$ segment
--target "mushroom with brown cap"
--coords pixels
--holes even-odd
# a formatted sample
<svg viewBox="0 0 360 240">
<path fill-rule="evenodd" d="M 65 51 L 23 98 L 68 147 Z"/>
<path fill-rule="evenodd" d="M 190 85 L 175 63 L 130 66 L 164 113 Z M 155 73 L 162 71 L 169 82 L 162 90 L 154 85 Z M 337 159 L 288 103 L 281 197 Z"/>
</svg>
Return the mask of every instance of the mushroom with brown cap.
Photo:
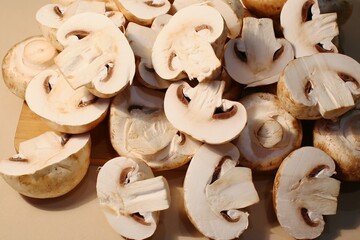
<svg viewBox="0 0 360 240">
<path fill-rule="evenodd" d="M 335 164 L 331 157 L 321 150 L 313 147 L 303 147 L 292 152 L 282 163 L 276 175 L 273 190 L 273 201 L 278 221 L 283 228 L 287 232 L 296 239 L 313 239 L 319 236 L 323 232 L 325 223 L 323 219 L 323 215 L 335 215 L 337 207 L 337 199 L 340 188 L 340 181 L 330 177 L 335 173 Z"/>
<path fill-rule="evenodd" d="M 0 161 L 0 174 L 9 185 L 21 194 L 34 198 L 54 198 L 66 194 L 77 186 L 81 181 L 85 175 L 89 166 L 90 162 L 91 141 L 90 134 L 74 135 L 62 134 L 48 131 L 36 137 L 20 143 L 19 148 L 19 153 L 12 157 Z"/>
<path fill-rule="evenodd" d="M 243 21 L 243 26 L 241 38 L 230 40 L 226 45 L 224 54 L 225 66 L 230 76 L 236 81 L 249 87 L 271 84 L 277 82 L 279 75 L 282 70 L 288 63 L 290 61 L 294 59 L 294 53 L 291 44 L 285 39 L 275 37 L 272 20 L 267 18 L 258 19 L 251 17 L 246 17 Z"/>
<path fill-rule="evenodd" d="M 248 213 L 242 209 L 258 202 L 259 198 L 252 181 L 252 176 L 250 168 L 237 167 L 239 152 L 237 148 L 231 143 L 217 145 L 211 145 L 205 144 L 201 146 L 194 156 L 190 163 L 185 176 L 184 185 L 184 197 L 186 213 L 193 224 L 202 234 L 211 239 L 234 239 L 240 236 L 248 227 Z"/>
<path fill-rule="evenodd" d="M 82 13 L 74 16 L 69 19 L 58 29 L 57 38 L 65 48 L 55 59 L 55 63 L 71 86 L 74 89 L 85 86 L 95 95 L 102 98 L 109 98 L 114 96 L 131 82 L 135 73 L 135 61 L 134 54 L 125 36 L 114 24 L 110 19 L 103 15 L 94 13 Z"/>
<path fill-rule="evenodd" d="M 98 174 L 96 185 L 97 196 L 102 210 L 108 222 L 117 233 L 128 239 L 144 239 L 153 235 L 157 227 L 159 216 L 159 211 L 169 208 L 170 202 L 170 192 L 168 184 L 165 178 L 161 176 L 155 177 L 149 167 L 142 161 L 134 159 L 122 157 L 118 157 L 107 161 L 101 168 Z"/>
<path fill-rule="evenodd" d="M 283 159 L 288 156 L 289 153 L 301 146 L 302 138 L 302 132 L 301 123 L 282 108 L 278 99 L 275 95 L 268 93 L 254 93 L 240 100 L 248 114 L 248 122 L 238 138 L 234 142 L 239 149 L 241 156 L 239 161 L 241 165 L 245 166 L 257 171 L 267 171 L 277 169 L 280 165 Z"/>
<path fill-rule="evenodd" d="M 252 13 L 254 13 L 256 16 L 264 18 L 264 17 L 273 18 L 279 17 L 283 6 L 287 0 L 241 0 L 241 1 L 246 8 L 247 9 Z"/>
<path fill-rule="evenodd" d="M 359 100 L 360 92 L 360 64 L 355 60 L 345 55 L 333 53 L 319 53 L 296 59 L 290 62 L 283 71 L 280 76 L 277 87 L 277 94 L 283 107 L 295 117 L 299 119 L 318 119 L 322 117 L 328 119 L 332 119 L 340 116 L 354 107 Z"/>
</svg>

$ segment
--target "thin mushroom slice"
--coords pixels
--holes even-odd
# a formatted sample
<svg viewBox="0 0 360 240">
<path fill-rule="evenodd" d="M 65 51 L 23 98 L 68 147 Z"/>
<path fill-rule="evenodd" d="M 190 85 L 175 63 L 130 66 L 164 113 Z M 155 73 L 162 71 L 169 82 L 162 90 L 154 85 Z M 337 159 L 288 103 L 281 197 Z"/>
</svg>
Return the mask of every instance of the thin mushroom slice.
<svg viewBox="0 0 360 240">
<path fill-rule="evenodd" d="M 152 23 L 150 28 L 156 31 L 157 33 L 161 31 L 165 25 L 169 22 L 172 17 L 172 15 L 168 14 L 164 14 L 157 16 Z"/>
<path fill-rule="evenodd" d="M 338 178 L 345 181 L 360 181 L 360 109 L 354 109 L 340 117 L 336 121 L 328 120 L 324 120 L 324 119 L 316 121 L 314 128 L 313 135 L 314 146 L 321 149 L 331 156 L 335 162 L 337 167 Z"/>
<path fill-rule="evenodd" d="M 240 100 L 240 101 L 245 107 L 248 114 L 248 122 L 238 138 L 234 142 L 239 149 L 241 155 L 240 160 L 240 164 L 257 171 L 268 171 L 276 169 L 279 167 L 283 159 L 288 156 L 289 153 L 300 147 L 302 140 L 302 132 L 301 123 L 282 108 L 278 99 L 275 95 L 268 93 L 254 93 Z"/>
<path fill-rule="evenodd" d="M 320 12 L 319 5 L 317 0 L 288 0 L 284 5 L 280 16 L 280 20 L 284 36 L 293 46 L 296 58 L 307 56 L 320 52 L 338 52 L 336 46 L 332 43 L 332 39 L 339 34 L 338 26 L 336 21 L 337 17 L 336 13 L 321 14 Z"/>
<path fill-rule="evenodd" d="M 303 147 L 292 152 L 282 163 L 276 175 L 273 190 L 273 195 L 274 205 L 278 221 L 283 228 L 292 236 L 297 239 L 313 239 L 319 236 L 323 232 L 325 223 L 323 219 L 323 215 L 332 215 L 336 214 L 337 204 L 337 198 L 339 194 L 340 186 L 340 181 L 330 177 L 335 173 L 335 164 L 331 157 L 321 150 L 313 147 Z"/>
<path fill-rule="evenodd" d="M 159 211 L 169 208 L 170 202 L 170 192 L 168 184 L 165 178 L 161 176 L 155 177 L 149 167 L 142 161 L 134 159 L 122 157 L 118 157 L 107 161 L 101 168 L 98 175 L 96 184 L 97 196 L 102 210 L 105 215 L 108 222 L 115 231 L 122 236 L 128 239 L 144 239 L 153 235 L 157 227 L 159 216 Z"/>
<path fill-rule="evenodd" d="M 70 86 L 59 71 L 55 69 L 49 69 L 40 73 L 31 80 L 26 91 L 25 99 L 30 109 L 39 116 L 53 129 L 57 131 L 73 134 L 77 134 L 86 132 L 92 129 L 100 123 L 105 118 L 110 102 L 108 99 L 100 99 L 93 95 L 84 87 L 74 90 Z"/>
<path fill-rule="evenodd" d="M 186 213 L 193 224 L 202 234 L 211 239 L 233 239 L 238 237 L 248 228 L 248 213 L 242 209 L 258 202 L 259 198 L 252 181 L 252 176 L 250 168 L 236 167 L 239 156 L 239 150 L 231 143 L 217 145 L 211 145 L 205 144 L 201 146 L 192 159 L 186 173 L 184 183 L 184 197 Z"/>
<path fill-rule="evenodd" d="M 355 104 L 359 101 L 360 91 L 360 64 L 355 60 L 345 55 L 333 53 L 318 53 L 313 55 L 300 58 L 291 61 L 283 71 L 280 76 L 277 87 L 277 93 L 282 106 L 295 117 L 299 119 L 319 119 L 322 117 L 328 119 L 332 119 L 340 116 L 355 107 Z"/>
<path fill-rule="evenodd" d="M 166 116 L 173 126 L 180 131 L 185 133 L 200 141 L 212 144 L 218 144 L 228 142 L 239 136 L 247 121 L 247 114 L 244 107 L 241 103 L 223 99 L 222 96 L 226 82 L 218 81 L 202 82 L 193 88 L 187 83 L 180 81 L 172 84 L 167 90 L 165 95 L 164 106 Z"/>
<path fill-rule="evenodd" d="M 18 154 L 7 159 L 0 160 L 0 174 L 9 185 L 21 194 L 34 198 L 54 198 L 66 194 L 78 185 L 85 175 L 90 163 L 91 139 L 88 133 L 80 135 L 68 135 L 48 131 L 36 137 L 20 143 Z"/>
<path fill-rule="evenodd" d="M 291 45 L 287 40 L 275 37 L 272 20 L 267 18 L 258 19 L 251 17 L 246 17 L 243 21 L 244 25 L 243 26 L 241 38 L 233 39 L 228 42 L 225 48 L 224 58 L 225 62 L 225 67 L 232 78 L 236 81 L 249 87 L 252 87 L 271 84 L 277 82 L 281 71 L 290 61 L 294 59 L 294 53 Z"/>
<path fill-rule="evenodd" d="M 94 13 L 84 13 L 73 16 L 68 20 L 58 29 L 57 38 L 66 48 L 54 59 L 56 64 L 73 89 L 85 86 L 95 95 L 102 98 L 109 98 L 114 96 L 129 84 L 133 79 L 135 72 L 135 61 L 134 54 L 125 36 L 107 16 Z"/>
</svg>

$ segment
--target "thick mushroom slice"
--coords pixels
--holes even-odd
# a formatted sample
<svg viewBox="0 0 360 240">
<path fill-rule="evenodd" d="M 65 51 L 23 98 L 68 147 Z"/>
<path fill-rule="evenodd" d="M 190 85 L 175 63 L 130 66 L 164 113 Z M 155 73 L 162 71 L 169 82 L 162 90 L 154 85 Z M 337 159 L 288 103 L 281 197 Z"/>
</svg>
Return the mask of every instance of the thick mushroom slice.
<svg viewBox="0 0 360 240">
<path fill-rule="evenodd" d="M 73 90 L 58 70 L 49 69 L 40 73 L 30 82 L 26 91 L 25 99 L 30 109 L 42 118 L 53 129 L 57 131 L 73 134 L 83 133 L 92 129 L 100 123 L 106 116 L 108 107 L 110 103 L 109 99 L 100 99 L 91 94 L 85 87 Z"/>
<path fill-rule="evenodd" d="M 54 58 L 58 53 L 56 49 L 52 46 L 50 42 L 43 37 L 39 36 L 33 36 L 35 37 L 30 37 L 14 45 L 7 53 L 3 60 L 2 65 L 2 73 L 4 81 L 9 90 L 17 96 L 23 99 L 25 98 L 25 94 L 26 88 L 31 79 L 36 75 L 47 68 L 54 64 Z"/>
<path fill-rule="evenodd" d="M 186 173 L 184 183 L 184 193 L 185 209 L 189 218 L 195 227 L 205 236 L 212 239 L 234 239 L 240 236 L 244 230 L 248 228 L 248 213 L 242 209 L 259 202 L 259 198 L 252 181 L 252 176 L 250 168 L 236 167 L 239 156 L 239 150 L 230 143 L 219 145 L 211 145 L 205 144 L 201 146 L 192 159 Z"/>
<path fill-rule="evenodd" d="M 20 143 L 19 148 L 19 153 L 12 157 L 0 161 L 0 174 L 9 185 L 21 194 L 34 198 L 54 198 L 66 194 L 78 185 L 85 175 L 90 163 L 91 139 L 88 133 L 80 135 L 61 134 L 49 131 L 32 139 Z"/>
<path fill-rule="evenodd" d="M 230 76 L 236 81 L 249 87 L 271 84 L 277 82 L 279 75 L 282 70 L 290 61 L 294 59 L 294 53 L 291 45 L 287 40 L 280 38 L 276 38 L 275 35 L 272 20 L 268 18 L 257 19 L 252 17 L 246 17 L 243 21 L 244 25 L 243 26 L 241 38 L 230 40 L 226 45 L 224 58 L 225 62 L 225 66 Z"/>
<path fill-rule="evenodd" d="M 299 119 L 318 119 L 322 117 L 328 119 L 332 119 L 337 117 L 352 109 L 359 100 L 360 92 L 360 64 L 355 60 L 345 55 L 333 53 L 320 53 L 296 59 L 290 62 L 283 71 L 280 76 L 277 87 L 277 94 L 283 107 L 295 117 Z"/>
<path fill-rule="evenodd" d="M 245 107 L 248 114 L 248 123 L 238 137 L 235 142 L 240 151 L 240 164 L 257 171 L 267 171 L 277 169 L 280 165 L 283 159 L 288 156 L 289 153 L 300 147 L 302 140 L 302 132 L 301 123 L 282 108 L 278 99 L 275 95 L 268 93 L 254 93 L 240 100 L 240 101 Z"/>
<path fill-rule="evenodd" d="M 348 181 L 360 181 L 360 109 L 354 109 L 340 117 L 335 121 L 322 119 L 316 122 L 313 133 L 314 146 L 321 149 L 331 156 L 335 162 L 337 167 L 337 176 L 343 180 Z"/>
<path fill-rule="evenodd" d="M 335 13 L 320 14 L 319 4 L 317 0 L 288 0 L 284 5 L 280 16 L 280 20 L 284 36 L 293 46 L 295 53 L 295 57 L 297 58 L 314 54 L 320 52 L 338 52 L 336 46 L 332 43 L 332 39 L 340 33 L 336 22 L 337 14 Z"/>
<path fill-rule="evenodd" d="M 313 147 L 303 147 L 292 152 L 282 163 L 276 175 L 273 190 L 273 195 L 274 205 L 277 217 L 280 224 L 290 235 L 297 239 L 313 239 L 319 236 L 324 229 L 325 223 L 323 219 L 323 215 L 332 215 L 336 213 L 337 205 L 337 199 L 340 188 L 340 181 L 330 177 L 335 173 L 335 164 L 331 157 L 321 150 Z"/>
<path fill-rule="evenodd" d="M 108 17 L 100 14 L 92 13 L 82 13 L 74 16 L 69 19 L 58 29 L 57 38 L 61 44 L 66 47 L 55 59 L 56 64 L 72 88 L 76 89 L 80 87 L 85 86 L 95 95 L 102 98 L 109 98 L 114 96 L 132 81 L 135 73 L 135 61 L 134 54 L 125 36 Z"/>
<path fill-rule="evenodd" d="M 222 95 L 225 87 L 225 82 L 221 81 L 212 81 L 200 83 L 193 88 L 185 82 L 182 81 L 174 83 L 167 89 L 164 102 L 164 108 L 166 116 L 173 126 L 180 131 L 185 133 L 200 141 L 212 144 L 218 144 L 228 142 L 239 136 L 247 121 L 247 115 L 246 110 L 241 103 L 222 99 Z"/>
<path fill-rule="evenodd" d="M 165 25 L 169 22 L 172 17 L 172 15 L 168 14 L 164 14 L 157 16 L 152 23 L 150 28 L 156 31 L 157 33 L 161 31 Z"/>
<path fill-rule="evenodd" d="M 222 17 L 219 12 L 210 6 L 202 5 L 192 5 L 177 12 L 164 27 L 159 33 L 153 46 L 152 55 L 152 63 L 157 74 L 163 79 L 174 80 L 182 78 L 184 71 L 190 80 L 196 78 L 200 82 L 215 77 L 221 70 L 221 64 L 220 59 L 223 51 L 223 47 L 226 37 L 226 28 Z"/>
<path fill-rule="evenodd" d="M 97 195 L 102 209 L 108 222 L 115 231 L 127 239 L 144 239 L 153 235 L 156 229 L 159 218 L 159 211 L 169 208 L 170 202 L 170 193 L 168 184 L 165 178 L 161 176 L 155 177 L 150 169 L 143 161 L 124 157 L 120 157 L 107 161 L 101 168 L 98 175 L 96 185 Z"/>
</svg>

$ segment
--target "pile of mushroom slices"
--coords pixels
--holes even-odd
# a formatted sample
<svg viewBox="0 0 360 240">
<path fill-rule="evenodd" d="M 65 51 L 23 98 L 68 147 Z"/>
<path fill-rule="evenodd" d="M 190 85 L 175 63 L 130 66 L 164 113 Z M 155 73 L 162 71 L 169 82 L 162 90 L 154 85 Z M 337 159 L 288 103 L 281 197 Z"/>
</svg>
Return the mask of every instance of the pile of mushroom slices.
<svg viewBox="0 0 360 240">
<path fill-rule="evenodd" d="M 2 66 L 4 81 L 12 92 L 25 100 L 31 110 L 54 130 L 21 143 L 18 154 L 0 162 L 0 173 L 13 188 L 22 194 L 37 198 L 48 198 L 63 195 L 75 187 L 85 175 L 90 161 L 90 131 L 109 115 L 110 143 L 120 156 L 106 162 L 99 171 L 96 187 L 101 208 L 113 229 L 127 239 L 143 239 L 152 236 L 156 230 L 161 211 L 169 208 L 171 198 L 167 180 L 161 176 L 155 177 L 153 171 L 173 170 L 188 164 L 184 181 L 184 206 L 190 221 L 205 236 L 212 239 L 233 239 L 239 237 L 249 226 L 247 207 L 255 204 L 260 200 L 252 180 L 252 173 L 276 173 L 273 189 L 273 203 L 280 225 L 295 239 L 312 239 L 318 237 L 324 229 L 323 215 L 335 215 L 341 182 L 331 177 L 337 172 L 336 178 L 345 181 L 360 181 L 360 64 L 353 59 L 339 53 L 333 40 L 339 33 L 336 13 L 323 13 L 317 0 L 268 1 L 266 6 L 254 0 L 243 0 L 246 9 L 239 0 L 196 0 L 152 1 L 110 0 L 88 1 L 61 0 L 44 6 L 37 11 L 36 18 L 44 35 L 31 37 L 15 45 L 5 57 Z M 314 129 L 303 133 L 301 120 L 316 120 Z M 304 134 L 314 135 L 313 146 L 303 147 Z"/>
</svg>

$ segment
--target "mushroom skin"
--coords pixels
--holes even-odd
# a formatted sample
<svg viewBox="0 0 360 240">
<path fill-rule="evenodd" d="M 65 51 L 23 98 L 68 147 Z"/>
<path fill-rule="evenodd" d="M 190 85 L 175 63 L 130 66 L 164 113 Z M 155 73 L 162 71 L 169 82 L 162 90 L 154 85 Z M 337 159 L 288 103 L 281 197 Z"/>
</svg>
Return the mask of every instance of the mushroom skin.
<svg viewBox="0 0 360 240">
<path fill-rule="evenodd" d="M 270 18 L 279 17 L 283 6 L 287 0 L 241 0 L 241 1 L 246 8 L 247 9 L 252 13 L 259 17 L 263 17 L 262 18 L 266 17 Z"/>
<path fill-rule="evenodd" d="M 334 121 L 322 119 L 316 121 L 313 132 L 313 138 L 314 146 L 322 150 L 332 157 L 336 164 L 337 177 L 344 181 L 360 181 L 360 109 L 354 109 L 343 115 Z"/>
<path fill-rule="evenodd" d="M 15 190 L 21 194 L 33 198 L 52 198 L 61 196 L 67 193 L 76 187 L 81 181 L 85 175 L 89 166 L 90 162 L 91 143 L 90 134 L 86 133 L 81 135 L 66 135 L 49 131 L 32 139 L 27 140 L 21 143 L 19 147 L 19 154 L 7 159 L 0 161 L 0 174 L 7 183 Z"/>
</svg>

